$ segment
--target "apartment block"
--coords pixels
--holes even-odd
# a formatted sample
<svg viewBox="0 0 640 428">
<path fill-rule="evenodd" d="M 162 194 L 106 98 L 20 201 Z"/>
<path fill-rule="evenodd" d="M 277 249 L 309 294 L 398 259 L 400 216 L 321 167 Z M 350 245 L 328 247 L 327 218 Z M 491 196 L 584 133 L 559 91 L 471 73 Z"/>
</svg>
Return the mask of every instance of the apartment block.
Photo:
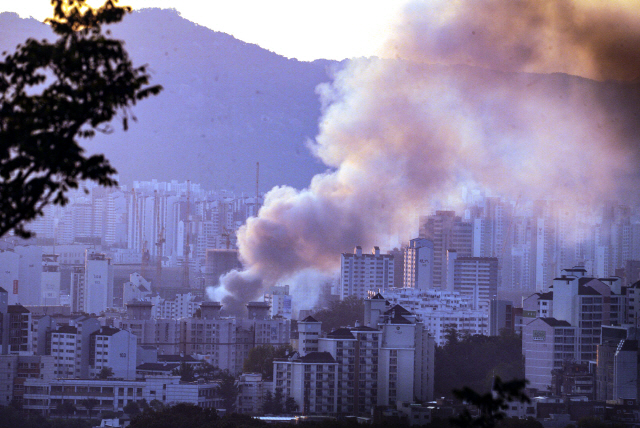
<svg viewBox="0 0 640 428">
<path fill-rule="evenodd" d="M 456 251 L 458 257 L 468 257 L 472 256 L 473 234 L 473 224 L 463 220 L 452 211 L 438 211 L 433 215 L 420 218 L 420 228 L 419 237 L 430 240 L 433 244 L 433 287 L 443 289 L 447 288 L 448 268 L 448 260 L 447 255 L 450 250 Z"/>
<path fill-rule="evenodd" d="M 388 302 L 379 294 L 365 301 L 364 325 L 340 328 L 322 337 L 315 334 L 319 329 L 319 323 L 311 316 L 299 323 L 300 337 L 297 350 L 289 358 L 274 360 L 274 388 L 282 388 L 285 397 L 293 397 L 305 414 L 316 415 L 366 415 L 376 406 L 395 406 L 396 401 L 431 400 L 433 395 L 433 368 L 435 341 L 415 315 L 398 305 L 389 307 Z"/>
<path fill-rule="evenodd" d="M 381 254 L 379 247 L 374 247 L 371 254 L 364 254 L 361 247 L 357 245 L 353 253 L 343 253 L 341 257 L 340 288 L 339 294 L 341 299 L 351 296 L 355 296 L 366 299 L 368 291 L 372 290 L 381 291 L 394 287 L 394 258 L 391 254 Z"/>
<path fill-rule="evenodd" d="M 566 321 L 553 318 L 538 318 L 524 326 L 523 337 L 523 352 L 525 360 L 525 378 L 529 380 L 529 387 L 542 391 L 547 391 L 552 385 L 552 370 L 561 369 L 566 361 L 575 361 L 578 354 L 578 329 Z"/>
<path fill-rule="evenodd" d="M 497 298 L 498 286 L 498 259 L 489 257 L 456 257 L 453 263 L 453 289 L 472 302 L 472 309 L 481 309 L 488 310 L 489 306 L 491 300 Z"/>
<path fill-rule="evenodd" d="M 216 391 L 219 383 L 213 382 L 181 382 L 179 376 L 149 376 L 142 380 L 54 379 L 50 380 L 40 379 L 26 379 L 24 384 L 23 409 L 46 416 L 55 414 L 57 406 L 63 402 L 69 402 L 77 407 L 77 415 L 87 415 L 86 410 L 82 404 L 83 400 L 91 398 L 98 400 L 98 404 L 93 410 L 94 414 L 107 411 L 112 412 L 122 412 L 127 403 L 157 400 L 166 406 L 172 406 L 179 403 L 190 403 L 205 408 L 220 408 L 222 403 L 220 396 Z"/>
<path fill-rule="evenodd" d="M 415 288 L 424 290 L 433 288 L 433 275 L 434 247 L 433 242 L 429 240 L 420 238 L 410 240 L 408 247 L 404 249 L 404 255 L 403 259 L 404 265 L 404 279 L 403 288 Z"/>
</svg>

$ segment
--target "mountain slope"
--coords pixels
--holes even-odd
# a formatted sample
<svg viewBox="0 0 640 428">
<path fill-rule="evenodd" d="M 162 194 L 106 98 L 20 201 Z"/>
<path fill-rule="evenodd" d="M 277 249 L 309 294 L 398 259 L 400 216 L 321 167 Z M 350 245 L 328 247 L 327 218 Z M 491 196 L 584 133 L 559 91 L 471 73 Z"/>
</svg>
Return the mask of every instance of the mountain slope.
<svg viewBox="0 0 640 428">
<path fill-rule="evenodd" d="M 253 192 L 255 188 L 255 164 L 260 161 L 260 190 L 265 191 L 275 185 L 282 184 L 305 187 L 313 175 L 325 169 L 309 152 L 304 142 L 316 135 L 320 106 L 314 87 L 329 80 L 330 69 L 338 64 L 328 61 L 302 62 L 282 57 L 257 46 L 242 42 L 226 34 L 213 31 L 181 18 L 175 10 L 145 9 L 133 13 L 112 28 L 113 35 L 123 41 L 135 64 L 149 64 L 153 84 L 163 84 L 164 90 L 159 96 L 143 101 L 132 110 L 139 120 L 126 133 L 117 127 L 112 135 L 100 135 L 85 144 L 89 152 L 104 152 L 119 172 L 121 183 L 154 178 L 161 180 L 179 179 L 200 182 L 207 188 L 223 188 Z M 20 19 L 16 14 L 4 13 L 0 15 L 0 49 L 11 51 L 17 43 L 29 37 L 52 37 L 47 27 L 32 19 Z"/>
</svg>

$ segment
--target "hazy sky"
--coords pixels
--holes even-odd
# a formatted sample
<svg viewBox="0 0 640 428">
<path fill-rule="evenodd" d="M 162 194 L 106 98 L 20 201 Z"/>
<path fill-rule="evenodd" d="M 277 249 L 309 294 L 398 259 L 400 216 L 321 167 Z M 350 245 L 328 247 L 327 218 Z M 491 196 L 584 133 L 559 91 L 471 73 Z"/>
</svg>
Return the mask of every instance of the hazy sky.
<svg viewBox="0 0 640 428">
<path fill-rule="evenodd" d="M 346 58 L 376 55 L 378 47 L 385 39 L 403 5 L 407 0 L 235 0 L 211 0 L 204 2 L 197 0 L 127 0 L 118 3 L 131 5 L 136 9 L 154 7 L 177 9 L 183 17 L 214 30 L 230 34 L 243 41 L 257 44 L 278 54 L 303 60 L 312 60 L 320 58 L 340 60 Z M 0 0 L 0 10 L 16 12 L 23 17 L 33 17 L 41 21 L 52 13 L 48 0 L 24 0 L 16 1 Z M 101 3 L 94 0 L 90 4 Z"/>
</svg>

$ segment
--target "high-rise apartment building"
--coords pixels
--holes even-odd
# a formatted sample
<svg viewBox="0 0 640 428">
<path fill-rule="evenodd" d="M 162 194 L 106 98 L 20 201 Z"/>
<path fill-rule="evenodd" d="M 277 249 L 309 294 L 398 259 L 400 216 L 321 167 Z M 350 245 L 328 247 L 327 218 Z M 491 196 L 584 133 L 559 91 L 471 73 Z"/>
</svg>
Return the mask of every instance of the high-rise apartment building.
<svg viewBox="0 0 640 428">
<path fill-rule="evenodd" d="M 488 310 L 490 301 L 497 298 L 498 284 L 498 259 L 491 257 L 457 257 L 453 264 L 453 289 L 460 293 L 461 297 L 468 299 L 472 304 L 472 309 L 481 309 Z"/>
<path fill-rule="evenodd" d="M 83 267 L 73 267 L 72 271 L 71 290 L 72 311 L 98 314 L 108 308 L 113 306 L 113 282 L 114 278 L 113 267 L 109 258 L 103 253 L 99 253 L 94 250 L 87 249 L 85 253 L 85 262 Z"/>
<path fill-rule="evenodd" d="M 433 242 L 423 238 L 411 239 L 408 247 L 404 249 L 404 279 L 403 288 L 415 288 L 423 290 L 429 289 L 433 287 L 433 271 L 434 249 Z"/>
<path fill-rule="evenodd" d="M 532 381 L 531 387 L 544 390 L 551 385 L 551 373 L 546 371 L 561 368 L 564 360 L 583 365 L 598 359 L 598 346 L 601 341 L 602 326 L 621 325 L 627 321 L 627 297 L 623 291 L 620 278 L 594 278 L 586 276 L 586 270 L 580 266 L 570 269 L 564 269 L 561 276 L 553 280 L 552 291 L 534 295 L 524 301 L 525 316 L 534 311 L 538 317 L 524 325 L 523 352 L 525 359 L 525 376 Z M 549 350 L 561 345 L 557 350 L 567 354 L 563 355 Z M 555 336 L 573 337 L 573 339 L 554 339 Z M 541 345 L 545 343 L 554 343 L 548 349 Z M 534 310 L 536 304 L 539 310 Z"/>
<path fill-rule="evenodd" d="M 362 298 L 366 298 L 369 290 L 381 291 L 390 288 L 394 288 L 394 259 L 393 255 L 385 254 L 381 254 L 379 247 L 373 247 L 372 254 L 364 254 L 361 247 L 357 245 L 353 253 L 343 253 L 341 257 L 340 296 L 341 299 L 351 296 L 356 296 Z"/>
<path fill-rule="evenodd" d="M 434 215 L 420 218 L 420 233 L 419 237 L 427 239 L 433 242 L 433 286 L 436 288 L 445 289 L 447 284 L 448 269 L 447 266 L 447 252 L 451 250 L 456 251 L 458 257 L 472 257 L 473 227 L 472 223 L 464 221 L 452 211 L 437 211 Z"/>
<path fill-rule="evenodd" d="M 316 415 L 365 415 L 378 406 L 395 406 L 397 401 L 431 400 L 433 395 L 433 367 L 435 343 L 432 337 L 414 315 L 398 305 L 389 307 L 386 300 L 379 294 L 373 298 L 365 300 L 364 325 L 340 328 L 321 338 L 312 333 L 319 332 L 319 323 L 311 317 L 301 322 L 305 343 L 298 342 L 298 349 L 291 357 L 274 361 L 274 390 L 280 388 L 285 396 L 293 398 L 305 414 Z"/>
</svg>

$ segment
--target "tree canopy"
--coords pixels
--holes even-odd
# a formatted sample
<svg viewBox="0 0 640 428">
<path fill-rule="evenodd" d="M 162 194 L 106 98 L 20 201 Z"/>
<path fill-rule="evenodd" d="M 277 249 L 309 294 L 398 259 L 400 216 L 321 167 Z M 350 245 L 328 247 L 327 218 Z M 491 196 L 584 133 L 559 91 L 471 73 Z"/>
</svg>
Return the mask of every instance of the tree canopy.
<svg viewBox="0 0 640 428">
<path fill-rule="evenodd" d="M 324 309 L 314 313 L 313 317 L 322 323 L 322 330 L 326 332 L 330 332 L 338 328 L 345 326 L 354 326 L 356 321 L 363 321 L 364 313 L 364 303 L 363 299 L 356 296 L 350 296 L 341 301 L 333 301 L 328 309 Z"/>
<path fill-rule="evenodd" d="M 503 383 L 500 377 L 495 377 L 491 391 L 481 394 L 468 387 L 453 391 L 454 396 L 464 402 L 477 408 L 479 415 L 473 416 L 467 407 L 460 415 L 452 419 L 452 423 L 462 428 L 493 428 L 501 421 L 505 419 L 506 415 L 505 410 L 507 410 L 510 402 L 516 402 L 529 403 L 530 399 L 524 392 L 527 380 L 518 379 Z"/>
<path fill-rule="evenodd" d="M 447 331 L 447 345 L 436 348 L 434 386 L 436 396 L 443 396 L 452 397 L 452 391 L 466 386 L 481 392 L 490 391 L 495 376 L 510 380 L 524 378 L 524 369 L 521 339 L 518 335 L 511 333 L 504 333 L 498 336 L 485 336 L 477 335 L 461 337 L 456 331 Z"/>
<path fill-rule="evenodd" d="M 4 58 L 0 62 L 0 237 L 12 230 L 19 236 L 26 237 L 30 236 L 25 223 L 43 214 L 43 208 L 50 203 L 62 205 L 68 202 L 67 191 L 78 188 L 81 181 L 88 180 L 107 186 L 117 185 L 114 175 L 116 171 L 102 154 L 87 156 L 78 141 L 93 137 L 96 132 L 108 133 L 114 131 L 110 124 L 117 115 L 122 121 L 122 126 L 126 131 L 130 119 L 136 120 L 130 108 L 138 101 L 159 93 L 162 88 L 158 85 L 149 86 L 149 76 L 146 66 L 134 67 L 121 41 L 109 37 L 110 33 L 102 26 L 119 22 L 132 8 L 116 5 L 117 0 L 108 0 L 97 9 L 88 6 L 84 0 L 52 0 L 54 17 L 46 20 L 59 39 L 53 41 L 29 39 L 10 54 L 3 53 Z"/>
<path fill-rule="evenodd" d="M 108 367 L 102 367 L 100 371 L 97 375 L 98 378 L 101 379 L 108 379 L 114 375 L 113 370 L 112 368 Z"/>
<path fill-rule="evenodd" d="M 243 372 L 248 373 L 261 373 L 264 380 L 271 380 L 273 377 L 273 362 L 274 358 L 282 358 L 286 357 L 288 353 L 292 351 L 291 346 L 279 346 L 277 348 L 270 344 L 264 344 L 251 349 L 247 357 L 243 363 Z"/>
</svg>

